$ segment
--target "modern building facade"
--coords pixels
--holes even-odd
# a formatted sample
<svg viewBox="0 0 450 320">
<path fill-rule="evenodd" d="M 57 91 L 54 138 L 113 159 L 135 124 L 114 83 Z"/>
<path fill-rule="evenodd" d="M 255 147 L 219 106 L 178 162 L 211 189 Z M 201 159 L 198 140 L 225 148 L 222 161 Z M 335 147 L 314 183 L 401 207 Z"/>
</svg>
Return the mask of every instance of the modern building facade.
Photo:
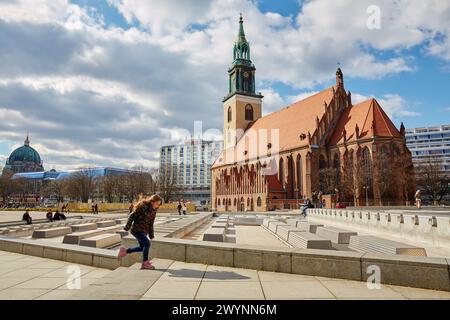
<svg viewBox="0 0 450 320">
<path fill-rule="evenodd" d="M 159 172 L 161 176 L 172 183 L 176 186 L 176 191 L 173 196 L 173 201 L 180 200 L 191 201 L 197 204 L 206 205 L 210 204 L 211 194 L 211 166 L 220 153 L 223 147 L 223 141 L 207 141 L 200 139 L 191 139 L 182 144 L 163 146 L 160 150 L 160 165 Z"/>
<path fill-rule="evenodd" d="M 411 152 L 414 165 L 415 166 L 426 161 L 432 160 L 438 162 L 442 165 L 442 169 L 450 175 L 450 124 L 445 125 L 430 127 L 424 127 L 407 129 L 405 133 L 407 146 Z"/>
<path fill-rule="evenodd" d="M 29 136 L 27 135 L 25 140 L 24 145 L 14 150 L 7 159 L 3 170 L 3 174 L 12 174 L 24 172 L 35 172 L 44 171 L 43 162 L 39 154 L 35 149 L 30 146 Z"/>
<path fill-rule="evenodd" d="M 229 82 L 229 92 L 223 100 L 224 130 L 224 149 L 212 167 L 212 208 L 218 211 L 261 211 L 298 208 L 306 198 L 314 199 L 316 195 L 329 195 L 329 199 L 355 205 L 405 204 L 405 200 L 411 199 L 415 188 L 411 154 L 406 146 L 404 125 L 397 129 L 376 100 L 372 98 L 355 105 L 351 102 L 351 93 L 344 88 L 344 76 L 340 68 L 336 71 L 335 85 L 305 99 L 296 102 L 282 109 L 262 117 L 262 96 L 255 91 L 255 68 L 250 57 L 250 44 L 245 38 L 242 16 L 239 21 L 239 32 L 234 46 L 232 67 L 228 70 Z"/>
</svg>

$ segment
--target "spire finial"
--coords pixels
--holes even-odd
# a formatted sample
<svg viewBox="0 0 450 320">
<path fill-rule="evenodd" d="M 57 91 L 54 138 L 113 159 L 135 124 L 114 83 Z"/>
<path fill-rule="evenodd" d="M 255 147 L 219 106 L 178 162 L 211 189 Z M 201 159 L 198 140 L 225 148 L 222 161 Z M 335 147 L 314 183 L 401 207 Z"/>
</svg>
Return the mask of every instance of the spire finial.
<svg viewBox="0 0 450 320">
<path fill-rule="evenodd" d="M 239 42 L 246 42 L 244 30 L 243 24 L 243 20 L 242 13 L 240 13 L 239 24 L 238 43 Z"/>
<path fill-rule="evenodd" d="M 27 133 L 26 138 L 24 142 L 24 145 L 29 146 L 30 142 L 29 141 L 29 132 L 27 129 Z"/>
</svg>

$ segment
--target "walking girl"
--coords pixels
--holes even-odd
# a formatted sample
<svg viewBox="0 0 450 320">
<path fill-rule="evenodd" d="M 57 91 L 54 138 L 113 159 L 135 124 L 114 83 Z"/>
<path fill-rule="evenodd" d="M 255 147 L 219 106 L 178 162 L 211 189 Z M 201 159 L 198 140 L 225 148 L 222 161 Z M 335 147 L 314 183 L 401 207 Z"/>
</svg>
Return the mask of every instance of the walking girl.
<svg viewBox="0 0 450 320">
<path fill-rule="evenodd" d="M 149 260 L 149 253 L 151 241 L 154 237 L 154 222 L 158 208 L 163 203 L 162 198 L 158 195 L 152 195 L 151 197 L 142 199 L 134 206 L 134 210 L 130 215 L 124 230 L 129 231 L 131 228 L 131 234 L 135 237 L 139 244 L 139 246 L 132 248 L 121 247 L 119 250 L 118 258 L 121 259 L 130 253 L 137 252 L 142 252 L 143 256 L 143 260 L 141 268 L 142 269 L 154 270 L 155 268 Z"/>
</svg>

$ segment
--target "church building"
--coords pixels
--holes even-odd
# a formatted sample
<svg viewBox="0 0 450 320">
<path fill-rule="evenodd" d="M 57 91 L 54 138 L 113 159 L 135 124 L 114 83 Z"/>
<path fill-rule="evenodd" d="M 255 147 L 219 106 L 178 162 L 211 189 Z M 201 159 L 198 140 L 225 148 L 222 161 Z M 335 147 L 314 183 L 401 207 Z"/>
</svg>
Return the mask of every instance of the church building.
<svg viewBox="0 0 450 320">
<path fill-rule="evenodd" d="M 233 62 L 229 71 L 229 92 L 223 100 L 224 134 L 224 148 L 212 167 L 212 208 L 218 211 L 262 211 L 299 208 L 306 199 L 315 199 L 320 195 L 334 204 L 338 202 L 350 205 L 404 205 L 406 201 L 412 201 L 415 185 L 411 155 L 405 143 L 405 129 L 402 123 L 398 130 L 374 97 L 353 105 L 351 94 L 344 86 L 344 76 L 341 69 L 337 68 L 335 85 L 263 117 L 262 112 L 262 95 L 255 90 L 255 67 L 251 60 L 250 45 L 245 36 L 242 17 L 240 17 L 238 36 L 233 49 Z"/>
</svg>

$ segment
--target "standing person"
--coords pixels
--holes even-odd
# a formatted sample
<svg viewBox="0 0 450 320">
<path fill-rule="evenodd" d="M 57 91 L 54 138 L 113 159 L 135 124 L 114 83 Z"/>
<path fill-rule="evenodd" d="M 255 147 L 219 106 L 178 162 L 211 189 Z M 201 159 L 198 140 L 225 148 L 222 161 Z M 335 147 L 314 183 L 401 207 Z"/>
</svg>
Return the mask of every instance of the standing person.
<svg viewBox="0 0 450 320">
<path fill-rule="evenodd" d="M 179 215 L 181 215 L 182 206 L 180 201 L 179 200 L 177 208 L 178 210 Z"/>
<path fill-rule="evenodd" d="M 98 205 L 99 204 L 95 203 L 94 208 L 96 214 L 100 213 L 98 211 Z"/>
<path fill-rule="evenodd" d="M 64 212 L 66 208 L 66 205 L 63 205 L 62 208 L 62 210 L 60 211 Z"/>
<path fill-rule="evenodd" d="M 92 213 L 95 214 L 95 208 L 94 204 L 91 205 Z"/>
<path fill-rule="evenodd" d="M 183 215 L 186 215 L 187 213 L 187 208 L 186 203 L 183 203 L 182 209 Z"/>
<path fill-rule="evenodd" d="M 421 191 L 418 189 L 415 194 L 416 207 L 419 209 L 421 209 Z"/>
<path fill-rule="evenodd" d="M 118 254 L 118 258 L 121 259 L 130 253 L 137 252 L 143 252 L 143 260 L 141 268 L 142 269 L 154 270 L 155 268 L 149 259 L 149 252 L 151 244 L 151 241 L 154 237 L 154 222 L 158 208 L 159 208 L 163 201 L 159 195 L 152 195 L 151 197 L 142 199 L 137 203 L 133 212 L 129 217 L 124 230 L 129 231 L 131 228 L 131 234 L 135 237 L 139 244 L 139 246 L 132 248 L 121 247 Z"/>
<path fill-rule="evenodd" d="M 28 210 L 27 209 L 23 215 L 22 220 L 26 221 L 28 225 L 29 224 L 32 224 L 32 219 L 30 215 Z"/>
</svg>

